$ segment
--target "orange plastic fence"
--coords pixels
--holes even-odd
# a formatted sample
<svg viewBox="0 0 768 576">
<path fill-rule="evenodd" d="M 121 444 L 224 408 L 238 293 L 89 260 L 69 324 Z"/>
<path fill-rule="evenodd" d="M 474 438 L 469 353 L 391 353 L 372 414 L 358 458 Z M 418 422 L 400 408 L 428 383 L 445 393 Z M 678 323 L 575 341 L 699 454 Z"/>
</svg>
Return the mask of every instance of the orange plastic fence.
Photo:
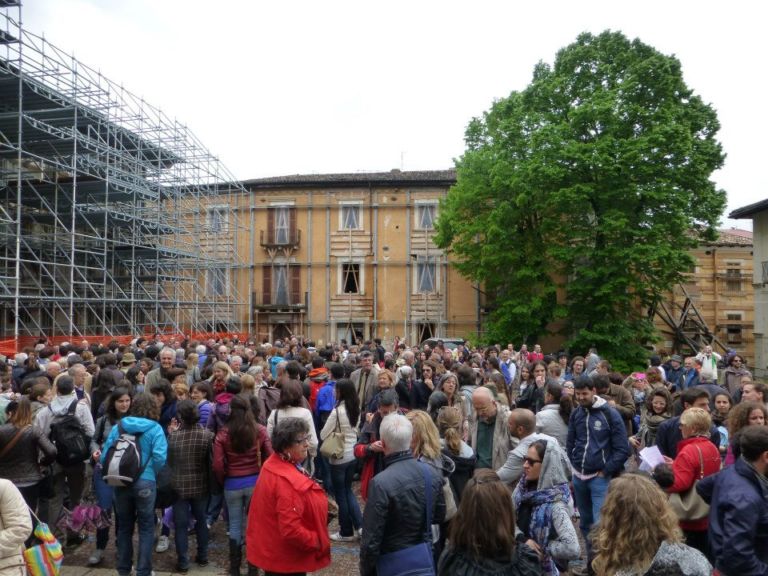
<svg viewBox="0 0 768 576">
<path fill-rule="evenodd" d="M 107 344 L 115 340 L 120 344 L 129 344 L 138 335 L 121 335 L 117 336 L 91 335 L 82 336 L 77 335 L 73 336 L 49 336 L 49 340 L 55 345 L 59 345 L 65 342 L 76 344 L 86 341 L 90 344 Z M 186 336 L 193 340 L 204 341 L 211 339 L 232 339 L 236 338 L 242 342 L 248 339 L 248 333 L 233 333 L 194 332 L 186 334 L 176 333 L 161 333 L 162 340 L 166 342 L 172 339 L 183 340 Z M 26 347 L 34 347 L 40 336 L 19 336 L 21 337 L 0 340 L 0 353 L 9 357 L 22 350 Z M 148 332 L 141 335 L 146 338 L 151 338 L 156 333 Z"/>
</svg>

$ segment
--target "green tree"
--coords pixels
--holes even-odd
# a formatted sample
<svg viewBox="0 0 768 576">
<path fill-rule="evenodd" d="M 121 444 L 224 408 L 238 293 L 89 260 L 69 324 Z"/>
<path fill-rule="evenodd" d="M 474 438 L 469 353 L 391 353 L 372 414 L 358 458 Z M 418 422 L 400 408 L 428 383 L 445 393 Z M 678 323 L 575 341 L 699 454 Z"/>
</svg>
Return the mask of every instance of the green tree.
<svg viewBox="0 0 768 576">
<path fill-rule="evenodd" d="M 591 345 L 624 368 L 645 361 L 644 344 L 657 336 L 646 311 L 691 268 L 693 263 L 688 251 L 702 239 L 713 239 L 727 198 L 709 178 L 725 159 L 716 135 L 720 127 L 715 110 L 685 85 L 679 61 L 621 33 L 608 31 L 596 36 L 585 32 L 572 44 L 558 52 L 553 66 L 539 62 L 528 87 L 494 103 L 489 111 L 471 121 L 466 131 L 466 151 L 457 161 L 457 181 L 441 207 L 436 243 L 452 253 L 462 274 L 484 285 L 496 302 L 488 324 L 489 338 L 534 341 L 558 320 L 572 350 L 584 350 Z"/>
</svg>

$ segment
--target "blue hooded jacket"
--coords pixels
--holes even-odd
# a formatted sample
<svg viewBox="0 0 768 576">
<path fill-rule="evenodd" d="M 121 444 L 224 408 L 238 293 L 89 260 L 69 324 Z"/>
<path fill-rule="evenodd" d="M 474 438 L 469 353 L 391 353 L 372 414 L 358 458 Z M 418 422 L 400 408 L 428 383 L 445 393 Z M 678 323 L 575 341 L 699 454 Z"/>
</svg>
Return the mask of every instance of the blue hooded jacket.
<svg viewBox="0 0 768 576">
<path fill-rule="evenodd" d="M 126 416 L 119 421 L 124 431 L 133 434 L 140 434 L 139 442 L 144 470 L 139 479 L 156 482 L 156 473 L 165 465 L 167 457 L 167 441 L 163 430 L 157 422 L 146 418 L 131 416 Z M 104 465 L 108 450 L 116 441 L 118 437 L 118 426 L 114 425 L 102 448 L 102 453 L 100 459 L 102 466 Z"/>
<path fill-rule="evenodd" d="M 567 441 L 567 454 L 574 469 L 581 474 L 587 475 L 602 472 L 608 478 L 615 476 L 622 470 L 625 462 L 630 454 L 626 428 L 620 413 L 609 405 L 607 401 L 596 395 L 593 405 L 588 409 L 580 406 L 572 412 L 569 423 Z"/>
</svg>

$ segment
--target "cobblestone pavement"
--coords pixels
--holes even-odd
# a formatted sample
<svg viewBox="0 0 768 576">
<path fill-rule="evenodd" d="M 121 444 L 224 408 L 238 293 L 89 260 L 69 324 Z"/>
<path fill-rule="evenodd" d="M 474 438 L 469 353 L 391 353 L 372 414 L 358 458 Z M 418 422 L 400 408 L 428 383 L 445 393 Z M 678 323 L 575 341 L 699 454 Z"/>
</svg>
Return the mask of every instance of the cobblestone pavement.
<svg viewBox="0 0 768 576">
<path fill-rule="evenodd" d="M 105 552 L 104 559 L 98 568 L 87 567 L 87 560 L 95 545 L 91 542 L 85 542 L 78 549 L 64 549 L 64 569 L 61 576 L 115 576 L 116 553 L 113 536 Z M 192 563 L 188 576 L 209 576 L 226 574 L 228 566 L 228 542 L 224 523 L 220 520 L 212 527 L 209 548 L 210 565 L 205 568 L 200 568 Z M 358 576 L 359 542 L 339 543 L 332 542 L 331 552 L 332 562 L 330 566 L 313 574 L 320 576 Z M 163 553 L 153 553 L 153 568 L 157 576 L 167 576 L 173 573 L 176 562 L 175 547 L 171 536 L 169 550 Z M 338 531 L 338 524 L 335 519 L 329 526 L 329 534 Z M 194 551 L 195 536 L 190 534 L 190 552 Z M 245 573 L 244 565 L 241 571 Z"/>
</svg>

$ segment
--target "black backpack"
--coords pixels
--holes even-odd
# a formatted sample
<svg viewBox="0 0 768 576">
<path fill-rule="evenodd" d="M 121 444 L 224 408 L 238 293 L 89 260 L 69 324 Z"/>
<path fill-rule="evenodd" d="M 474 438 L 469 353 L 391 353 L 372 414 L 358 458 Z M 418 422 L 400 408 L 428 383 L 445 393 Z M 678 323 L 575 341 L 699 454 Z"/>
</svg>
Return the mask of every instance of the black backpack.
<svg viewBox="0 0 768 576">
<path fill-rule="evenodd" d="M 88 459 L 90 455 L 90 438 L 84 430 L 82 425 L 75 414 L 79 400 L 75 399 L 70 405 L 66 413 L 54 415 L 50 427 L 49 439 L 57 448 L 56 462 L 64 466 L 80 463 Z"/>
<path fill-rule="evenodd" d="M 102 470 L 102 478 L 109 486 L 125 487 L 132 486 L 140 477 L 147 465 L 150 458 L 142 465 L 142 458 L 139 440 L 141 433 L 131 434 L 122 429 L 122 424 L 118 421 L 118 436 L 107 452 Z"/>
</svg>

